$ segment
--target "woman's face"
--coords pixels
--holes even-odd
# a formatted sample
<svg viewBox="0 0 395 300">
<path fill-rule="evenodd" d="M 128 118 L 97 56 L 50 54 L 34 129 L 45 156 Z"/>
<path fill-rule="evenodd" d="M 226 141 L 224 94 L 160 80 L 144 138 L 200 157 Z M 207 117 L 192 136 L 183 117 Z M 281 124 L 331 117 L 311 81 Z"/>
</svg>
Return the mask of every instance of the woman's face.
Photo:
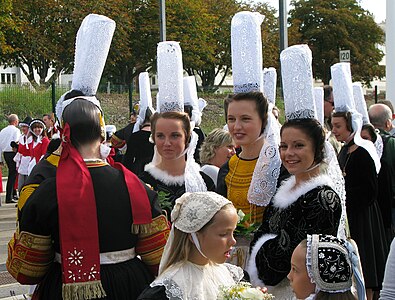
<svg viewBox="0 0 395 300">
<path fill-rule="evenodd" d="M 314 165 L 315 151 L 313 143 L 310 137 L 306 135 L 303 131 L 297 128 L 288 127 L 283 129 L 281 136 L 280 149 L 280 155 L 283 165 L 287 169 L 289 173 L 297 176 L 302 174 L 308 176 L 310 171 L 306 171 Z"/>
<path fill-rule="evenodd" d="M 211 161 L 211 164 L 216 166 L 219 167 L 220 167 L 227 162 L 230 158 L 232 156 L 235 154 L 235 147 L 234 143 L 232 143 L 228 145 L 222 145 L 222 146 L 215 149 L 215 155 Z"/>
<path fill-rule="evenodd" d="M 231 134 L 233 139 L 236 144 L 241 146 L 248 145 L 252 144 L 257 141 L 261 134 L 262 124 L 262 120 L 258 113 L 257 107 L 255 102 L 250 100 L 241 100 L 239 101 L 233 101 L 229 103 L 228 110 L 228 116 L 227 123 L 229 131 Z"/>
<path fill-rule="evenodd" d="M 183 128 L 183 124 L 181 120 L 159 118 L 156 123 L 156 127 L 155 134 L 154 138 L 155 144 L 159 153 L 164 160 L 173 160 L 179 158 L 182 153 L 185 149 L 186 140 L 186 136 Z"/>
<path fill-rule="evenodd" d="M 342 142 L 347 141 L 347 140 L 350 136 L 351 132 L 347 129 L 347 123 L 345 118 L 343 117 L 332 117 L 331 124 L 332 122 L 332 132 L 338 141 Z"/>
<path fill-rule="evenodd" d="M 290 281 L 290 284 L 297 299 L 304 299 L 315 292 L 315 284 L 312 283 L 308 275 L 306 265 L 306 248 L 305 248 L 299 244 L 295 249 L 292 255 L 291 260 L 291 269 L 287 277 Z"/>
<path fill-rule="evenodd" d="M 41 135 L 43 131 L 43 127 L 38 126 L 34 126 L 36 127 L 33 127 L 33 131 L 36 136 L 40 136 Z"/>
<path fill-rule="evenodd" d="M 208 226 L 202 231 L 197 233 L 202 252 L 203 252 L 208 259 L 215 263 L 222 264 L 230 257 L 230 253 L 233 246 L 237 243 L 233 236 L 234 231 L 236 227 L 238 220 L 238 216 L 235 209 L 231 208 L 232 209 L 223 209 L 218 212 L 214 217 L 213 223 Z"/>
</svg>

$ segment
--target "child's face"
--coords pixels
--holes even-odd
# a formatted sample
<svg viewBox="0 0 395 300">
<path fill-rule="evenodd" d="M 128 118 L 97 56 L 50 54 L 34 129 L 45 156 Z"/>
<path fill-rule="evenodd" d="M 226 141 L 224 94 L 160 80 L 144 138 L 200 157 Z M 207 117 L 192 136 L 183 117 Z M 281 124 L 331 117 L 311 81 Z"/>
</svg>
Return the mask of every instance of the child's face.
<svg viewBox="0 0 395 300">
<path fill-rule="evenodd" d="M 287 276 L 290 281 L 291 286 L 295 295 L 297 299 L 304 299 L 315 292 L 315 284 L 312 283 L 308 275 L 306 265 L 306 248 L 300 245 L 298 245 L 295 249 L 292 256 L 291 261 L 291 270 Z"/>
</svg>

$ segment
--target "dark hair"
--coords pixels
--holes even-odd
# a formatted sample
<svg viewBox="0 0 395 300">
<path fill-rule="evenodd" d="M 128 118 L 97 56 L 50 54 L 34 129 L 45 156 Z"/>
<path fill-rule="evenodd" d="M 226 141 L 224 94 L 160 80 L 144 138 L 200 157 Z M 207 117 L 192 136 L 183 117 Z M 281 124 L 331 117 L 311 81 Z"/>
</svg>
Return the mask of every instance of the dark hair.
<svg viewBox="0 0 395 300">
<path fill-rule="evenodd" d="M 84 99 L 79 99 L 77 98 L 64 109 L 62 117 L 64 124 L 69 124 L 70 128 L 70 134 L 71 142 L 78 150 L 79 146 L 87 144 L 103 138 L 102 136 L 101 123 L 100 116 L 101 118 L 101 113 L 99 109 L 96 105 L 91 102 Z"/>
<path fill-rule="evenodd" d="M 377 134 L 375 129 L 373 125 L 368 123 L 363 125 L 361 130 L 366 130 L 370 136 L 371 137 L 371 141 L 374 143 L 376 142 L 377 138 Z"/>
<path fill-rule="evenodd" d="M 241 100 L 255 102 L 259 117 L 260 117 L 262 121 L 262 125 L 261 132 L 262 134 L 267 124 L 268 114 L 268 102 L 267 100 L 261 92 L 249 92 L 245 93 L 241 93 L 235 94 L 232 98 L 228 98 L 227 100 L 226 107 L 226 118 L 227 116 L 229 104 L 233 102 L 234 101 L 243 101 Z"/>
<path fill-rule="evenodd" d="M 357 299 L 352 293 L 349 289 L 348 291 L 336 293 L 332 293 L 321 291 L 319 291 L 316 295 L 314 299 L 317 300 L 355 300 Z"/>
<path fill-rule="evenodd" d="M 229 94 L 224 100 L 223 106 L 224 108 L 225 122 L 227 122 L 227 112 L 229 104 L 229 103 L 234 96 L 233 94 Z"/>
<path fill-rule="evenodd" d="M 312 140 L 314 149 L 314 163 L 321 163 L 324 158 L 324 147 L 326 138 L 324 129 L 319 122 L 315 119 L 307 118 L 302 119 L 292 119 L 285 122 L 280 131 L 280 136 L 285 128 L 295 128 L 300 130 L 307 136 Z"/>
<path fill-rule="evenodd" d="M 147 108 L 145 112 L 145 117 L 143 123 L 142 125 L 141 123 L 141 126 L 145 124 L 150 122 L 151 116 L 152 118 L 153 113 L 151 109 L 152 108 L 147 107 Z"/>
<path fill-rule="evenodd" d="M 332 120 L 335 117 L 343 117 L 345 119 L 346 123 L 346 127 L 348 131 L 352 132 L 354 131 L 352 127 L 352 116 L 351 112 L 347 111 L 348 112 L 338 112 L 334 111 L 332 115 Z"/>
<path fill-rule="evenodd" d="M 186 113 L 182 112 L 165 112 L 161 113 L 155 113 L 151 118 L 151 130 L 153 139 L 155 142 L 156 124 L 159 118 L 167 119 L 171 119 L 178 120 L 182 121 L 183 127 L 184 132 L 186 137 L 186 148 L 188 144 L 191 136 L 191 128 L 189 116 Z"/>
<path fill-rule="evenodd" d="M 333 90 L 332 86 L 328 85 L 324 85 L 323 89 L 324 91 L 324 100 L 327 101 L 329 99 L 333 92 Z"/>
<path fill-rule="evenodd" d="M 190 119 L 192 118 L 192 114 L 193 106 L 188 104 L 184 104 L 184 112 L 187 113 Z"/>
</svg>

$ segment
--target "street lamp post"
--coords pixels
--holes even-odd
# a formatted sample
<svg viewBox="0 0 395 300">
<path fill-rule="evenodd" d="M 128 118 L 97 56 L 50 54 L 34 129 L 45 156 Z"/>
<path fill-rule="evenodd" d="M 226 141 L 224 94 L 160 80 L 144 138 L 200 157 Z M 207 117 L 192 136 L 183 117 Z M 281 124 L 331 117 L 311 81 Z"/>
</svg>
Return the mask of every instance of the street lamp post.
<svg viewBox="0 0 395 300">
<path fill-rule="evenodd" d="M 287 13 L 286 0 L 279 0 L 279 12 L 280 32 L 280 52 L 286 48 L 288 47 L 288 41 L 287 22 Z"/>
<path fill-rule="evenodd" d="M 166 41 L 166 17 L 165 0 L 159 0 L 160 18 L 160 40 L 161 42 Z"/>
</svg>

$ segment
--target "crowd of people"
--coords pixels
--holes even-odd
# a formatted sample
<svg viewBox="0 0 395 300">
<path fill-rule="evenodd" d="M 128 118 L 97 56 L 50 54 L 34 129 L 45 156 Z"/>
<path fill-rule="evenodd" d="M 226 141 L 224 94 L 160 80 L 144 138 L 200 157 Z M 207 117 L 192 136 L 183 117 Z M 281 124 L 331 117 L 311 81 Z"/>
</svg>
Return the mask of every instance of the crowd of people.
<svg viewBox="0 0 395 300">
<path fill-rule="evenodd" d="M 163 42 L 158 45 L 158 65 L 159 93 L 154 111 L 147 73 L 140 76 L 140 103 L 126 127 L 107 137 L 103 111 L 96 93 L 115 28 L 115 22 L 103 16 L 90 15 L 85 18 L 77 35 L 72 89 L 61 97 L 56 108 L 57 123 L 51 114 L 36 119 L 26 118 L 22 123 L 14 113 L 8 117 L 9 126 L 0 131 L 0 148 L 9 170 L 5 203 L 12 203 L 16 177 L 19 191 L 17 230 L 9 243 L 7 269 L 20 283 L 32 285 L 32 299 L 157 299 L 206 300 L 217 299 L 221 289 L 250 283 L 256 288 L 254 299 L 269 299 L 270 294 L 279 299 L 393 299 L 395 294 L 395 245 L 393 241 L 395 222 L 395 178 L 393 113 L 387 102 L 375 104 L 361 112 L 356 109 L 362 100 L 353 97 L 349 64 L 337 64 L 331 67 L 333 86 L 324 86 L 322 97 L 318 102 L 323 112 L 323 122 L 319 121 L 313 90 L 312 55 L 307 45 L 294 45 L 280 53 L 285 111 L 275 109 L 275 97 L 269 92 L 276 80 L 248 82 L 255 65 L 261 79 L 260 25 L 257 13 L 242 12 L 237 14 L 231 33 L 236 37 L 248 27 L 257 46 L 250 62 L 237 61 L 241 45 L 232 49 L 235 92 L 224 100 L 225 127 L 215 129 L 206 136 L 200 128 L 204 99 L 198 99 L 194 79 L 183 80 L 181 49 L 177 42 Z M 278 113 L 285 114 L 285 123 L 279 124 Z M 251 299 L 233 294 L 227 299 Z"/>
</svg>

